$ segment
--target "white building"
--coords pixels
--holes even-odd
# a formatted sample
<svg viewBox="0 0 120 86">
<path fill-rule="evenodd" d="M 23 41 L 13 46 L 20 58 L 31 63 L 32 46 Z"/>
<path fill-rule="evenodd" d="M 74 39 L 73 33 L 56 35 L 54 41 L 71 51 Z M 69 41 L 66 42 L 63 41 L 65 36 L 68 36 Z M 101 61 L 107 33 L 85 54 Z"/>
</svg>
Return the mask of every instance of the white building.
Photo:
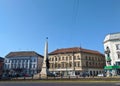
<svg viewBox="0 0 120 86">
<path fill-rule="evenodd" d="M 4 68 L 5 74 L 9 74 L 9 75 L 14 73 L 19 74 L 35 74 L 41 71 L 42 64 L 43 58 L 43 56 L 38 54 L 39 53 L 37 53 L 33 51 L 24 51 L 20 52 L 11 52 L 7 55 L 5 57 L 4 64 Z"/>
<path fill-rule="evenodd" d="M 110 34 L 109 34 L 105 37 L 104 42 L 104 46 L 106 61 L 106 69 L 112 69 L 110 70 L 114 69 L 118 71 L 115 72 L 118 74 L 120 73 L 120 33 L 112 33 Z"/>
</svg>

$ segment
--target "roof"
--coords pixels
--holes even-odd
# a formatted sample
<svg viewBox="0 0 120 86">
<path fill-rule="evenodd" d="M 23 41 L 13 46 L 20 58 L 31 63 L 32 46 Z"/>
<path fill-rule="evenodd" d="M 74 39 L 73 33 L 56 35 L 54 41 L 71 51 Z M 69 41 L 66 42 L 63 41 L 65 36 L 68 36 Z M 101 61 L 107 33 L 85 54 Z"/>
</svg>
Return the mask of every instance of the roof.
<svg viewBox="0 0 120 86">
<path fill-rule="evenodd" d="M 106 36 L 104 40 L 104 42 L 112 40 L 120 40 L 120 32 L 116 32 L 118 33 L 111 33 L 107 35 Z"/>
<path fill-rule="evenodd" d="M 0 61 L 4 61 L 4 58 L 0 57 Z"/>
<path fill-rule="evenodd" d="M 38 56 L 43 57 L 43 56 L 33 51 L 21 51 L 17 52 L 11 52 L 7 55 L 5 56 L 6 58 L 15 57 L 21 57 L 26 56 L 24 57 L 31 56 Z"/>
<path fill-rule="evenodd" d="M 78 47 L 75 47 L 71 48 L 66 48 L 58 49 L 48 54 L 51 55 L 57 54 L 68 53 L 75 53 L 82 52 L 94 54 L 102 55 L 104 55 L 99 52 L 94 50 L 85 49 Z"/>
</svg>

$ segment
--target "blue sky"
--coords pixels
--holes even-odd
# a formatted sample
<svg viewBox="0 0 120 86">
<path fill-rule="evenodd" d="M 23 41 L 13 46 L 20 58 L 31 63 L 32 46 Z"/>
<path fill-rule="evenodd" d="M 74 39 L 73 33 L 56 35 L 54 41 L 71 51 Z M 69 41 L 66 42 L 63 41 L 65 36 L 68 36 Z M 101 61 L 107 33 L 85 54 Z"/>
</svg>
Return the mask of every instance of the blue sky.
<svg viewBox="0 0 120 86">
<path fill-rule="evenodd" d="M 104 52 L 103 45 L 103 41 L 105 37 L 108 33 L 120 32 L 120 0 L 0 0 L 0 56 L 4 57 L 7 54 L 12 51 L 24 51 L 28 50 L 31 51 L 35 51 L 43 55 L 44 52 L 45 38 L 48 37 L 49 47 L 49 52 L 50 52 L 58 48 L 76 47 L 80 46 L 84 48 L 93 50 L 97 50 L 103 53 Z"/>
</svg>

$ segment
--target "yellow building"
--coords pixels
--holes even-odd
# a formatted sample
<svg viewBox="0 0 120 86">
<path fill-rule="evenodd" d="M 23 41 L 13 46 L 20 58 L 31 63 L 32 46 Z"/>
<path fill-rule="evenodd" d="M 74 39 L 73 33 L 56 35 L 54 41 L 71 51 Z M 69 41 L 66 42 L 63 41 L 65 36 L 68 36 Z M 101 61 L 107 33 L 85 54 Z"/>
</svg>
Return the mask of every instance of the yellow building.
<svg viewBox="0 0 120 86">
<path fill-rule="evenodd" d="M 55 73 L 60 74 L 65 76 L 68 75 L 73 76 L 78 75 L 87 74 L 91 76 L 93 76 L 94 74 L 94 76 L 100 73 L 103 73 L 104 69 L 103 69 L 105 65 L 105 56 L 99 52 L 97 51 L 85 49 L 77 47 L 73 47 L 75 48 L 66 48 L 58 49 L 50 53 L 49 52 L 49 57 L 50 67 L 49 71 Z"/>
</svg>

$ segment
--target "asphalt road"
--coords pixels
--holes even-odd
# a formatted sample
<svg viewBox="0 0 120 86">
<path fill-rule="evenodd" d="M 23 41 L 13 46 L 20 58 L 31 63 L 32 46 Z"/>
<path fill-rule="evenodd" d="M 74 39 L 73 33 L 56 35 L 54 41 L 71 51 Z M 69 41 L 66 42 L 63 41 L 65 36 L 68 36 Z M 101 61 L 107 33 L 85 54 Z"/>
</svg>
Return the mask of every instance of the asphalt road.
<svg viewBox="0 0 120 86">
<path fill-rule="evenodd" d="M 108 83 L 103 82 L 105 83 L 99 82 L 35 82 L 29 81 L 31 82 L 0 82 L 0 86 L 120 86 L 120 83 L 114 83 L 116 82 L 113 83 L 109 82 L 111 83 L 107 82 Z"/>
</svg>

